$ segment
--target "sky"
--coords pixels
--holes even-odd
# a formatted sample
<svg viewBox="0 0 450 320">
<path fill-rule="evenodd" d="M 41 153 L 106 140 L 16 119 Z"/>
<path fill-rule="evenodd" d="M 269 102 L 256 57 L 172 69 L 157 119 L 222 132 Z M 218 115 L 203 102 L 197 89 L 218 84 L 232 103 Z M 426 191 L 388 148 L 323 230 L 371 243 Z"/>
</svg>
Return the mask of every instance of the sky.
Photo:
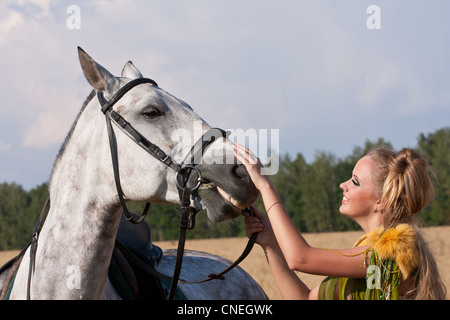
<svg viewBox="0 0 450 320">
<path fill-rule="evenodd" d="M 190 104 L 211 126 L 232 129 L 278 131 L 278 137 L 271 142 L 279 154 L 295 157 L 299 152 L 311 163 L 319 151 L 329 152 L 339 158 L 350 155 L 355 147 L 382 137 L 397 149 L 416 146 L 419 133 L 429 134 L 450 124 L 450 1 L 441 0 L 378 1 L 330 0 L 140 0 L 1 0 L 0 9 L 0 182 L 16 183 L 28 190 L 48 181 L 55 157 L 81 106 L 91 89 L 83 75 L 78 61 L 77 46 L 81 47 L 113 74 L 119 75 L 125 63 L 130 59 L 145 76 L 156 80 L 160 87 Z M 262 158 L 266 150 L 256 150 Z"/>
</svg>

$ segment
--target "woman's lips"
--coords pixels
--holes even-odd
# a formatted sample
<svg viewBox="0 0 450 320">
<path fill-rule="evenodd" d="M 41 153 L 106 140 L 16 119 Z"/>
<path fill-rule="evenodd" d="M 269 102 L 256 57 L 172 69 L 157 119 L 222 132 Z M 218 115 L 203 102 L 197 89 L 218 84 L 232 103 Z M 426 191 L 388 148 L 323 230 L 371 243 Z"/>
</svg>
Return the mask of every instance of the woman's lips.
<svg viewBox="0 0 450 320">
<path fill-rule="evenodd" d="M 342 204 L 347 204 L 351 201 L 350 200 L 346 195 L 343 195 Z"/>
</svg>

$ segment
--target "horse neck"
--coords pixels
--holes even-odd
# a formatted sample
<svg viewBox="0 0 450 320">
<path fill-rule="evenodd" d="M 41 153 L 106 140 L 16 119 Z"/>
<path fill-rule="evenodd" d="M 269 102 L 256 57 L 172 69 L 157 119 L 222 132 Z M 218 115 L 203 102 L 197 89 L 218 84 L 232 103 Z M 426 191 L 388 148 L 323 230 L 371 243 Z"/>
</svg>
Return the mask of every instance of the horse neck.
<svg viewBox="0 0 450 320">
<path fill-rule="evenodd" d="M 36 265 L 32 288 L 34 292 L 44 298 L 103 298 L 108 269 L 120 218 L 120 206 L 115 196 L 116 192 L 113 186 L 110 159 L 104 159 L 105 151 L 100 149 L 107 147 L 104 119 L 98 111 L 99 107 L 95 98 L 86 108 L 81 116 L 65 149 L 54 170 L 50 184 L 51 208 L 39 238 Z M 79 285 L 68 286 L 69 279 L 76 284 L 79 279 Z"/>
</svg>

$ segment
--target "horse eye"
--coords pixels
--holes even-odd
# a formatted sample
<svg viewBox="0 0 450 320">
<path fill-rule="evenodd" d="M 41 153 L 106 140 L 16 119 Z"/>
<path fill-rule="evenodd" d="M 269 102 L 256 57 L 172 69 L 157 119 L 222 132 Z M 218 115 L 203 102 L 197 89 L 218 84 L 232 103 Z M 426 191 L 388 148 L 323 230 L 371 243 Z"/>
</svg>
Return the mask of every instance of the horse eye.
<svg viewBox="0 0 450 320">
<path fill-rule="evenodd" d="M 148 118 L 153 119 L 160 116 L 164 114 L 164 113 L 159 110 L 158 108 L 154 107 L 149 107 L 145 109 L 142 112 L 143 115 Z"/>
</svg>

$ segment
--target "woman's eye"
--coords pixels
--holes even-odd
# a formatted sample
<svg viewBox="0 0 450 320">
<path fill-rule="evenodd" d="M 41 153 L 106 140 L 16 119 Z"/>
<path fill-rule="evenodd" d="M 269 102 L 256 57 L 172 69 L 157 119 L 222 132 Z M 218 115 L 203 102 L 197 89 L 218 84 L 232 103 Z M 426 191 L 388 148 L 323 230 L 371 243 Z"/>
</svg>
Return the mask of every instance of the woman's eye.
<svg viewBox="0 0 450 320">
<path fill-rule="evenodd" d="M 160 116 L 163 115 L 163 112 L 162 112 L 158 109 L 155 107 L 150 107 L 145 109 L 144 109 L 142 113 L 145 117 L 152 119 Z"/>
<path fill-rule="evenodd" d="M 360 186 L 360 185 L 359 181 L 358 181 L 354 179 L 350 180 L 352 181 L 354 185 L 359 186 Z"/>
</svg>

